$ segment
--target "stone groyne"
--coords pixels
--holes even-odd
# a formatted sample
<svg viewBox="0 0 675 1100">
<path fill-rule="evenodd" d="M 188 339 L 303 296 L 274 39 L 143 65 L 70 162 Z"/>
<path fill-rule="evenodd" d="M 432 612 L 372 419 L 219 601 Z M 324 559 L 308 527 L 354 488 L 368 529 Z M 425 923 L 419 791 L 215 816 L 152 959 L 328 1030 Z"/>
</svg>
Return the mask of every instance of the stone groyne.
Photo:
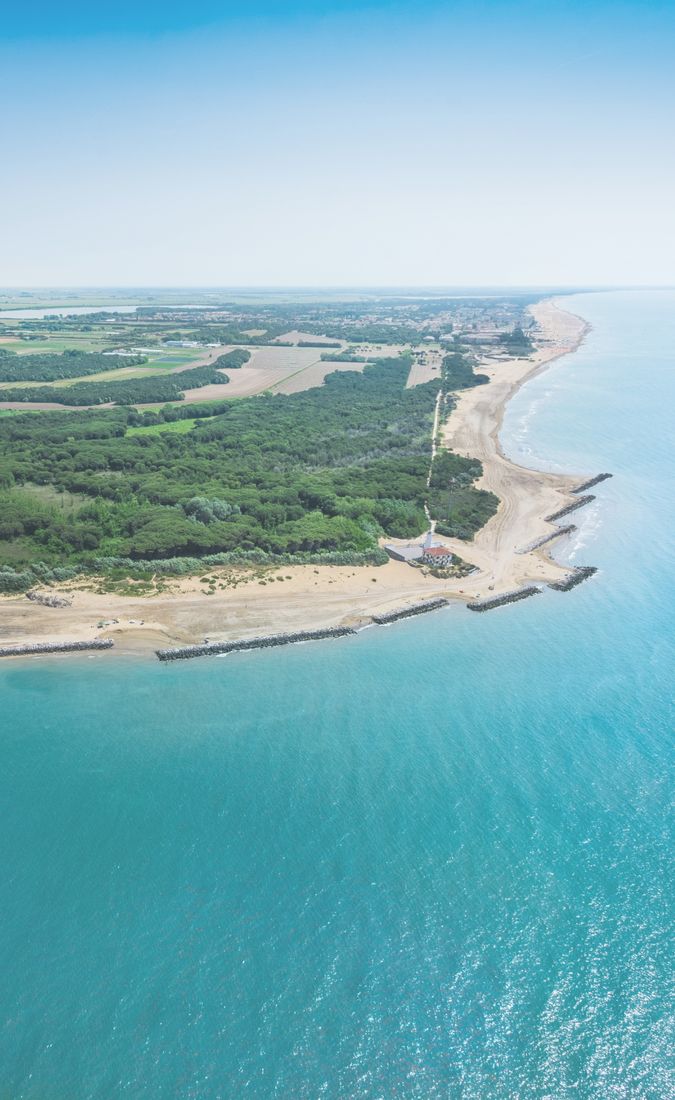
<svg viewBox="0 0 675 1100">
<path fill-rule="evenodd" d="M 554 582 L 550 582 L 548 587 L 557 591 L 568 591 L 586 579 L 594 575 L 597 571 L 597 567 L 587 566 L 577 568 L 561 581 Z"/>
<path fill-rule="evenodd" d="M 286 633 L 222 642 L 211 642 L 166 649 L 156 650 L 156 655 L 160 661 L 184 660 L 196 657 L 227 654 L 258 649 L 269 648 L 309 641 L 320 640 L 355 635 L 358 631 L 353 627 L 343 626 L 291 633 Z M 449 601 L 445 598 L 440 597 L 378 615 L 372 615 L 372 622 L 379 625 L 385 625 L 402 619 L 447 606 Z"/>
<path fill-rule="evenodd" d="M 604 472 L 584 482 L 580 485 L 570 491 L 574 494 L 582 493 L 613 476 L 611 473 Z"/>
<path fill-rule="evenodd" d="M 546 517 L 545 522 L 553 523 L 568 514 L 582 507 L 596 499 L 594 495 L 589 494 L 580 497 L 568 505 Z"/>
<path fill-rule="evenodd" d="M 540 588 L 534 585 L 530 585 L 493 597 L 489 597 L 473 601 L 467 603 L 467 608 L 473 611 L 480 612 L 486 611 L 530 597 L 541 592 Z"/>
<path fill-rule="evenodd" d="M 51 642 L 0 646 L 0 657 L 32 655 L 95 650 L 104 650 L 112 648 L 114 644 L 112 639 L 97 639 L 89 641 Z"/>
<path fill-rule="evenodd" d="M 309 641 L 341 637 L 355 634 L 356 630 L 351 627 L 335 627 L 308 631 L 286 633 L 229 641 L 206 643 L 167 649 L 157 650 L 156 654 L 160 661 L 182 660 L 197 657 L 232 653 L 250 650 L 275 647 Z"/>
<path fill-rule="evenodd" d="M 416 604 L 380 614 L 372 614 L 372 621 L 379 625 L 386 625 L 402 619 L 435 610 L 448 605 L 448 599 L 440 597 L 433 599 L 420 602 Z"/>
<path fill-rule="evenodd" d="M 570 534 L 578 528 L 573 524 L 559 527 L 558 529 L 542 536 L 516 552 L 521 555 L 529 553 L 537 549 L 551 541 L 563 535 Z"/>
</svg>

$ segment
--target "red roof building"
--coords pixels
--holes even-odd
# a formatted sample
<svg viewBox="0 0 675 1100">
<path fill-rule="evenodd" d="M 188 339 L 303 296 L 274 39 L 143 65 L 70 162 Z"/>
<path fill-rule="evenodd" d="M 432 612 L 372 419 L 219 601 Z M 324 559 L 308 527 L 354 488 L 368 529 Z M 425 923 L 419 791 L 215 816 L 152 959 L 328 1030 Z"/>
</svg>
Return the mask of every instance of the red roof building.
<svg viewBox="0 0 675 1100">
<path fill-rule="evenodd" d="M 423 563 L 439 567 L 445 567 L 451 565 L 454 557 L 448 547 L 442 546 L 430 546 L 425 548 L 421 560 Z"/>
</svg>

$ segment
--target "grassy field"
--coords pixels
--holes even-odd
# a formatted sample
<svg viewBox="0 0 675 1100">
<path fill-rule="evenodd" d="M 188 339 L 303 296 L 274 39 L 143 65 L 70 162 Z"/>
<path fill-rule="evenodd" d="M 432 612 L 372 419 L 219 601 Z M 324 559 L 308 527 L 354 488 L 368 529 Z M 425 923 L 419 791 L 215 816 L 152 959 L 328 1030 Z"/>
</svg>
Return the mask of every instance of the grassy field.
<svg viewBox="0 0 675 1100">
<path fill-rule="evenodd" d="M 33 340 L 24 340 L 13 337 L 3 338 L 2 333 L 2 326 L 0 326 L 0 350 L 10 351 L 19 354 L 54 353 L 59 354 L 67 350 L 74 350 L 98 352 L 110 344 L 111 339 L 109 335 L 103 334 L 76 333 L 65 335 L 49 335 Z"/>
<path fill-rule="evenodd" d="M 28 482 L 22 486 L 22 491 L 26 492 L 44 504 L 56 507 L 66 513 L 73 512 L 89 501 L 87 497 L 65 490 L 58 490 L 52 485 L 40 485 Z"/>
<path fill-rule="evenodd" d="M 129 427 L 126 432 L 126 436 L 143 435 L 154 435 L 166 432 L 172 432 L 180 434 L 184 434 L 190 431 L 194 426 L 198 422 L 202 423 L 208 421 L 211 417 L 205 417 L 198 420 L 193 418 L 147 426 Z"/>
<path fill-rule="evenodd" d="M 157 368 L 172 368 L 188 365 L 197 359 L 203 360 L 206 353 L 204 348 L 186 349 L 171 349 L 161 348 L 156 352 L 148 352 L 148 365 Z M 221 353 L 220 349 L 212 349 L 215 357 Z"/>
</svg>

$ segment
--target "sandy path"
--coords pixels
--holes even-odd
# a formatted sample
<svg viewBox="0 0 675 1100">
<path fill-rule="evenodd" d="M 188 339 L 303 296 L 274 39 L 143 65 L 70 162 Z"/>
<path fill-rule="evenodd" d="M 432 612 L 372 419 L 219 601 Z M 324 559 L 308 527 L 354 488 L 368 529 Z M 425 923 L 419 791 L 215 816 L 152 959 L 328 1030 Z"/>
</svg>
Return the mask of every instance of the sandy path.
<svg viewBox="0 0 675 1100">
<path fill-rule="evenodd" d="M 170 591 L 146 598 L 109 595 L 71 588 L 72 607 L 61 609 L 45 608 L 22 597 L 0 597 L 0 643 L 113 636 L 120 651 L 139 651 L 163 645 L 248 636 L 279 631 L 359 622 L 371 614 L 441 594 L 464 601 L 508 590 L 529 582 L 543 582 L 559 578 L 569 571 L 550 559 L 549 546 L 522 555 L 516 552 L 555 528 L 543 518 L 571 501 L 570 489 L 595 471 L 584 471 L 575 476 L 562 476 L 525 469 L 506 459 L 497 440 L 506 402 L 523 383 L 557 357 L 575 349 L 586 331 L 585 323 L 546 300 L 531 307 L 539 327 L 538 351 L 530 360 L 487 361 L 480 369 L 491 376 L 490 383 L 459 394 L 456 408 L 442 429 L 443 442 L 463 454 L 480 458 L 484 468 L 482 485 L 500 496 L 500 509 L 472 542 L 444 539 L 462 558 L 477 566 L 477 572 L 461 580 L 436 579 L 395 560 L 382 567 L 281 566 L 268 573 L 290 579 L 260 585 L 260 575 L 240 574 L 241 584 L 206 595 L 198 577 L 169 581 Z M 205 572 L 224 581 L 233 569 L 210 569 Z M 97 622 L 118 618 L 114 625 L 98 629 Z"/>
</svg>

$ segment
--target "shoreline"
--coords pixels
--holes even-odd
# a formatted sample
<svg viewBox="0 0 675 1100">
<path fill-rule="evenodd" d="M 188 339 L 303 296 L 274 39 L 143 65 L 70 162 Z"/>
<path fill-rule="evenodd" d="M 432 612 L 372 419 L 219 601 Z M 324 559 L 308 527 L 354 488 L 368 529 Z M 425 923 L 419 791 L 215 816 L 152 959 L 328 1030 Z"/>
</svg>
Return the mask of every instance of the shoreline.
<svg viewBox="0 0 675 1100">
<path fill-rule="evenodd" d="M 379 616 L 398 615 L 409 606 L 432 598 L 465 603 L 490 602 L 524 587 L 554 584 L 559 588 L 575 570 L 554 560 L 550 553 L 551 543 L 567 532 L 549 518 L 583 501 L 573 493 L 593 480 L 592 471 L 561 475 L 519 466 L 505 455 L 500 438 L 506 404 L 525 383 L 580 346 L 591 326 L 549 297 L 529 307 L 537 323 L 536 352 L 528 359 L 483 360 L 476 369 L 489 375 L 490 383 L 457 393 L 455 406 L 440 428 L 442 445 L 482 461 L 484 474 L 476 485 L 495 491 L 501 500 L 497 512 L 470 542 L 443 537 L 453 552 L 475 567 L 473 574 L 460 578 L 435 578 L 394 560 L 382 566 L 278 566 L 249 571 L 223 567 L 207 569 L 222 587 L 209 595 L 197 577 L 165 578 L 165 591 L 152 595 L 120 595 L 95 592 L 96 579 L 84 578 L 57 587 L 73 601 L 68 607 L 51 608 L 19 596 L 0 596 L 0 646 L 113 639 L 117 653 L 146 653 L 177 646 L 229 643 L 277 633 L 363 627 Z"/>
<path fill-rule="evenodd" d="M 576 352 L 582 345 L 592 326 L 584 319 L 559 305 L 559 298 L 548 298 L 534 304 L 530 310 L 537 319 L 536 308 L 547 306 L 572 319 L 578 325 L 578 331 L 571 344 L 555 351 L 548 357 L 544 358 L 539 362 L 514 385 L 508 397 L 501 406 L 496 435 L 497 449 L 499 454 L 507 461 L 511 461 L 504 452 L 499 435 L 503 426 L 506 405 L 525 384 L 546 370 L 559 359 Z M 596 481 L 594 477 L 589 480 Z M 541 314 L 541 308 L 537 311 Z M 581 487 L 585 487 L 585 482 Z"/>
</svg>

